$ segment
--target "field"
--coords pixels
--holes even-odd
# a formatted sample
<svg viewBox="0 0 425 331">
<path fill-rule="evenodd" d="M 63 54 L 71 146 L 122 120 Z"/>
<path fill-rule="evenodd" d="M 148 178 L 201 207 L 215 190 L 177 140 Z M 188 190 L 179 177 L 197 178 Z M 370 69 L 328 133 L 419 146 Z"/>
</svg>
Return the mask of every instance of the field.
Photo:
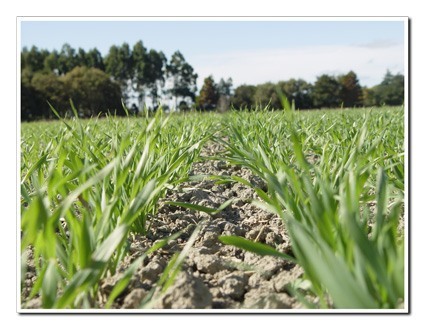
<svg viewBox="0 0 425 331">
<path fill-rule="evenodd" d="M 202 309 L 403 309 L 405 304 L 405 221 L 404 217 L 405 151 L 404 108 L 394 107 L 297 112 L 287 107 L 286 111 L 162 114 L 132 118 L 71 119 L 49 122 L 21 123 L 21 309 L 105 309 L 109 308 Z"/>
</svg>

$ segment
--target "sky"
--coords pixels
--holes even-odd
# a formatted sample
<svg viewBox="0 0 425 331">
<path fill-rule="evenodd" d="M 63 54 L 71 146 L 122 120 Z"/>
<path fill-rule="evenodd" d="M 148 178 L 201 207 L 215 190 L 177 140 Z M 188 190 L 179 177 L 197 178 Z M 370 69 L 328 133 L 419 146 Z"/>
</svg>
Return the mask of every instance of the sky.
<svg viewBox="0 0 425 331">
<path fill-rule="evenodd" d="M 348 18 L 314 19 L 302 18 L 254 19 L 246 20 L 212 19 L 141 18 L 129 20 L 113 20 L 94 18 L 58 20 L 25 18 L 20 21 L 20 36 L 21 48 L 35 46 L 51 51 L 55 49 L 59 51 L 64 43 L 68 43 L 75 49 L 82 48 L 86 50 L 97 48 L 105 57 L 111 45 L 120 45 L 127 41 L 131 47 L 140 39 L 146 48 L 164 52 L 168 60 L 175 51 L 179 50 L 198 75 L 197 85 L 201 86 L 205 77 L 212 75 L 217 83 L 220 78 L 232 78 L 234 87 L 244 84 L 258 84 L 298 78 L 314 83 L 317 77 L 323 74 L 340 75 L 352 70 L 356 73 L 362 86 L 370 87 L 379 84 L 388 69 L 394 74 L 398 73 L 405 74 L 405 22 L 399 18 L 358 19 Z"/>
</svg>

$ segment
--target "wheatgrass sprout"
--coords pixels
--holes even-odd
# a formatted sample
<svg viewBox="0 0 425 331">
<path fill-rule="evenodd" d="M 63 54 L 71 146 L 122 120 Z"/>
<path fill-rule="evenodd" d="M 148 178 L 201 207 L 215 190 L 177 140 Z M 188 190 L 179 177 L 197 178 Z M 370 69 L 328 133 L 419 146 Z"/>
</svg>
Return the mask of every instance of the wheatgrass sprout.
<svg viewBox="0 0 425 331">
<path fill-rule="evenodd" d="M 108 275 L 114 275 L 120 263 L 128 252 L 128 241 L 131 233 L 147 234 L 153 221 L 159 199 L 165 196 L 167 189 L 187 180 L 192 164 L 198 157 L 201 147 L 209 138 L 213 123 L 193 119 L 189 121 L 182 116 L 169 117 L 159 111 L 154 117 L 120 119 L 110 116 L 105 119 L 80 120 L 76 118 L 52 123 L 22 124 L 21 155 L 21 230 L 22 277 L 27 263 L 33 264 L 36 277 L 27 300 L 41 296 L 42 308 L 95 308 L 106 303 L 97 302 L 100 281 Z M 105 306 L 109 308 L 128 280 L 127 274 L 112 292 Z"/>
<path fill-rule="evenodd" d="M 247 168 L 266 182 L 267 190 L 254 187 L 260 198 L 255 204 L 279 215 L 285 223 L 289 233 L 295 258 L 304 270 L 306 279 L 311 283 L 310 292 L 320 299 L 318 306 L 304 299 L 309 307 L 354 309 L 401 308 L 404 302 L 404 236 L 403 225 L 404 187 L 404 151 L 403 108 L 383 108 L 385 109 L 315 112 L 259 112 L 250 114 L 233 112 L 226 117 L 224 122 L 229 134 L 229 141 L 222 141 L 228 148 L 227 161 Z M 234 237 L 222 237 L 222 242 L 255 251 L 256 247 Z M 258 253 L 264 255 L 268 250 L 259 246 Z M 250 184 L 242 179 L 234 178 L 245 184 Z M 279 255 L 271 250 L 270 255 Z"/>
</svg>

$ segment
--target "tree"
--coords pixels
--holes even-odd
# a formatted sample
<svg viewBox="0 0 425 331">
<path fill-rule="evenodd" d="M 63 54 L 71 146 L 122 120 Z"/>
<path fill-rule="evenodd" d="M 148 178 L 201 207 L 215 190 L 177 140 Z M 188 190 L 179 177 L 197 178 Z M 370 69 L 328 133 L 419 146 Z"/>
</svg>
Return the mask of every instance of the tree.
<svg viewBox="0 0 425 331">
<path fill-rule="evenodd" d="M 142 41 L 138 41 L 133 47 L 131 56 L 132 60 L 132 70 L 133 68 L 132 76 L 133 88 L 136 92 L 138 96 L 139 102 L 139 107 L 144 104 L 145 94 L 145 90 L 148 83 L 149 79 L 147 71 L 147 66 L 148 58 L 147 49 L 143 45 Z"/>
<path fill-rule="evenodd" d="M 278 83 L 279 87 L 288 99 L 291 104 L 294 104 L 296 109 L 309 109 L 313 108 L 312 91 L 313 85 L 309 83 L 302 79 L 291 79 L 287 81 L 282 81 Z"/>
<path fill-rule="evenodd" d="M 159 90 L 164 87 L 165 81 L 165 72 L 166 68 L 167 60 L 164 54 L 155 50 L 151 49 L 148 54 L 146 66 L 145 67 L 145 71 L 148 78 L 147 81 L 147 87 L 149 90 L 149 94 L 152 99 L 153 108 L 157 110 L 158 104 Z"/>
<path fill-rule="evenodd" d="M 229 77 L 226 81 L 222 77 L 220 80 L 218 84 L 217 85 L 217 91 L 219 95 L 229 96 L 230 97 L 232 93 L 232 89 L 233 83 L 232 78 Z"/>
<path fill-rule="evenodd" d="M 34 46 L 33 45 L 29 51 L 25 46 L 23 49 L 21 53 L 21 69 L 27 69 L 33 72 L 42 71 L 44 68 L 44 62 L 45 58 L 50 54 L 47 50 L 40 50 L 36 47 Z"/>
<path fill-rule="evenodd" d="M 318 77 L 316 81 L 312 92 L 313 102 L 314 106 L 318 108 L 331 108 L 340 107 L 342 100 L 340 96 L 341 92 L 341 84 L 333 77 L 325 74 Z"/>
<path fill-rule="evenodd" d="M 146 96 L 150 96 L 152 100 L 153 108 L 156 109 L 158 105 L 157 100 L 159 96 L 159 88 L 164 86 L 165 78 L 164 80 L 166 65 L 166 57 L 162 52 L 158 52 L 152 49 L 148 52 L 141 40 L 134 45 L 132 52 L 132 64 L 133 68 L 132 77 L 132 86 L 135 92 L 137 93 L 139 101 L 139 107 L 145 103 Z"/>
<path fill-rule="evenodd" d="M 59 53 L 55 50 L 53 50 L 44 60 L 44 67 L 47 72 L 53 73 L 57 75 L 59 75 Z"/>
<path fill-rule="evenodd" d="M 267 105 L 271 109 L 282 109 L 281 101 L 276 90 L 277 86 L 270 82 L 262 84 L 256 86 L 254 97 L 255 103 L 261 107 L 261 108 L 265 108 Z"/>
<path fill-rule="evenodd" d="M 182 53 L 177 51 L 171 56 L 170 62 L 167 66 L 167 75 L 171 80 L 171 86 L 168 91 L 175 99 L 176 109 L 178 104 L 179 98 L 183 98 L 183 100 L 187 98 L 193 102 L 195 100 L 196 84 L 197 75 L 194 71 L 193 67 L 188 64 L 185 59 Z"/>
<path fill-rule="evenodd" d="M 123 115 L 125 114 L 121 104 L 121 94 L 119 85 L 111 80 L 109 75 L 98 69 L 94 68 L 80 67 L 76 67 L 62 78 L 68 99 L 72 99 L 74 104 L 82 116 L 95 116 L 99 114 L 108 112 L 115 113 L 118 115 Z"/>
<path fill-rule="evenodd" d="M 231 102 L 232 106 L 236 109 L 250 109 L 255 105 L 254 96 L 256 88 L 256 87 L 252 85 L 240 85 L 235 89 L 233 97 L 231 97 Z"/>
<path fill-rule="evenodd" d="M 65 74 L 70 71 L 77 66 L 78 66 L 78 57 L 77 57 L 75 49 L 74 49 L 67 43 L 65 43 L 62 47 L 58 57 L 58 73 L 61 75 Z"/>
<path fill-rule="evenodd" d="M 96 68 L 105 71 L 105 65 L 103 59 L 103 58 L 100 52 L 97 48 L 94 48 L 89 50 L 86 54 L 86 66 L 92 68 Z"/>
<path fill-rule="evenodd" d="M 219 111 L 227 111 L 229 107 L 230 103 L 230 99 L 232 94 L 232 90 L 233 82 L 231 77 L 226 80 L 225 81 L 222 77 L 217 85 L 218 99 L 218 103 L 217 107 Z"/>
<path fill-rule="evenodd" d="M 75 55 L 75 60 L 78 66 L 82 66 L 89 67 L 88 64 L 88 60 L 86 51 L 82 48 L 79 48 L 76 54 Z"/>
<path fill-rule="evenodd" d="M 398 74 L 394 75 L 389 71 L 387 71 L 382 82 L 374 88 L 375 100 L 376 105 L 402 105 L 404 102 L 404 75 Z"/>
<path fill-rule="evenodd" d="M 362 95 L 363 105 L 367 107 L 378 105 L 376 102 L 375 88 L 370 88 L 364 87 L 362 90 Z"/>
<path fill-rule="evenodd" d="M 26 92 L 32 92 L 32 94 L 23 97 L 34 98 L 31 100 L 24 100 L 28 104 L 32 104 L 32 109 L 31 113 L 34 119 L 41 118 L 54 118 L 55 116 L 51 110 L 47 102 L 48 102 L 64 117 L 68 103 L 68 100 L 63 82 L 59 77 L 52 73 L 48 73 L 36 72 L 31 81 L 31 88 Z M 21 109 L 21 111 L 26 111 L 25 109 Z"/>
<path fill-rule="evenodd" d="M 204 82 L 202 88 L 201 88 L 199 97 L 197 101 L 197 107 L 202 110 L 211 110 L 216 109 L 219 96 L 218 92 L 217 87 L 212 76 L 210 75 L 204 79 Z"/>
<path fill-rule="evenodd" d="M 133 69 L 131 51 L 129 45 L 125 42 L 121 47 L 111 46 L 107 55 L 105 59 L 105 67 L 106 73 L 112 77 L 114 81 L 118 83 L 121 89 L 122 94 L 125 99 L 127 99 L 131 89 L 131 84 L 133 76 Z"/>
<path fill-rule="evenodd" d="M 339 76 L 339 82 L 341 85 L 341 97 L 344 107 L 353 107 L 362 105 L 362 88 L 357 78 L 357 76 L 352 70 L 345 75 Z"/>
<path fill-rule="evenodd" d="M 44 105 L 41 96 L 28 81 L 21 81 L 21 121 L 28 121 L 35 120 L 43 118 L 45 114 L 44 115 L 43 107 L 46 106 L 44 101 Z"/>
<path fill-rule="evenodd" d="M 80 47 L 76 53 L 68 44 L 65 44 L 62 49 L 60 54 L 54 49 L 44 60 L 44 67 L 46 72 L 52 72 L 58 75 L 64 75 L 75 67 L 78 66 L 84 66 L 93 68 L 97 68 L 103 71 L 105 70 L 105 67 L 101 53 L 95 48 L 90 50 L 87 52 Z"/>
</svg>

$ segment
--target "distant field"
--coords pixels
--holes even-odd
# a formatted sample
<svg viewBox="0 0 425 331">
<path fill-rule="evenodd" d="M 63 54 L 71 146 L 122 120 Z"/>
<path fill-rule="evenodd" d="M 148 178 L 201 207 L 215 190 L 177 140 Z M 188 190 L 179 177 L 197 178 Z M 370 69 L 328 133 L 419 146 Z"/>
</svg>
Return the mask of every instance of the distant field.
<svg viewBox="0 0 425 331">
<path fill-rule="evenodd" d="M 164 303 L 183 273 L 202 280 L 212 300 L 204 304 L 196 301 L 180 308 L 270 308 L 274 305 L 249 306 L 253 270 L 246 273 L 251 253 L 292 263 L 275 270 L 264 282 L 271 282 L 290 267 L 298 266 L 300 272 L 275 294 L 289 302 L 275 307 L 300 308 L 389 309 L 404 308 L 406 283 L 404 266 L 405 152 L 404 108 L 400 107 L 384 107 L 373 109 L 354 109 L 299 112 L 287 111 L 230 112 L 222 114 L 208 113 L 157 114 L 153 117 L 117 118 L 21 123 L 21 308 L 127 308 L 129 294 L 144 293 L 131 308 L 170 308 Z M 248 215 L 248 208 L 263 210 L 280 220 L 284 232 L 266 236 L 261 233 L 273 232 L 267 223 L 253 236 L 249 228 L 241 232 L 231 230 L 245 223 L 245 219 L 233 215 Z M 200 257 L 194 257 L 194 250 L 205 245 L 209 241 L 208 261 L 218 254 L 234 254 L 231 272 L 220 266 L 219 271 L 201 267 Z M 224 219 L 229 225 L 211 237 L 205 234 L 208 226 L 215 226 Z M 156 257 L 161 258 L 161 269 L 152 278 L 147 272 Z M 177 214 L 166 228 L 157 226 L 167 212 Z M 232 282 L 220 282 L 220 278 L 232 277 L 243 285 L 239 294 Z M 188 195 L 203 182 L 199 201 Z M 238 192 L 247 189 L 253 197 L 241 199 Z M 136 240 L 142 240 L 145 245 L 135 253 Z M 190 226 L 182 225 L 192 215 L 197 217 Z M 289 237 L 284 250 L 281 245 L 285 236 Z M 212 197 L 221 195 L 211 205 Z M 134 279 L 143 274 L 136 285 Z"/>
</svg>

